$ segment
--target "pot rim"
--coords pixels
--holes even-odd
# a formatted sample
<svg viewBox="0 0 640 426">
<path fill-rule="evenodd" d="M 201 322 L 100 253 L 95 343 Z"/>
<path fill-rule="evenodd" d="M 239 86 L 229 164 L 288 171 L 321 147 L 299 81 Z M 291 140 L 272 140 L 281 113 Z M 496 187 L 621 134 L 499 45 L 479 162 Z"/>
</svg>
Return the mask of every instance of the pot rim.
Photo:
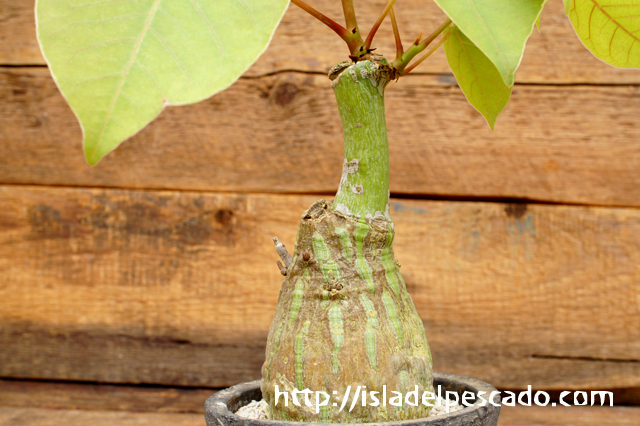
<svg viewBox="0 0 640 426">
<path fill-rule="evenodd" d="M 457 411 L 436 416 L 417 419 L 402 420 L 379 423 L 357 423 L 362 426 L 385 425 L 409 426 L 426 425 L 435 426 L 448 424 L 455 425 L 467 424 L 466 419 L 471 423 L 477 420 L 495 416 L 495 423 L 485 423 L 496 425 L 500 410 L 500 393 L 495 394 L 491 400 L 495 405 L 491 404 L 488 400 L 492 392 L 498 392 L 496 388 L 485 382 L 472 378 L 450 374 L 434 372 L 434 390 L 436 394 L 438 385 L 449 389 L 442 389 L 442 393 L 453 388 L 459 389 L 459 393 L 470 391 L 477 395 L 474 404 Z M 340 426 L 346 423 L 329 423 L 307 422 L 274 420 L 266 419 L 261 420 L 245 418 L 237 415 L 229 409 L 229 405 L 235 404 L 242 396 L 260 389 L 261 380 L 255 380 L 250 382 L 241 383 L 214 394 L 205 401 L 205 416 L 208 425 L 223 426 L 229 424 L 253 426 L 283 426 L 284 424 L 294 426 L 309 425 Z M 486 405 L 480 406 L 481 401 L 477 397 L 480 392 L 484 392 L 483 396 L 486 401 Z M 226 422 L 220 422 L 222 418 Z"/>
</svg>

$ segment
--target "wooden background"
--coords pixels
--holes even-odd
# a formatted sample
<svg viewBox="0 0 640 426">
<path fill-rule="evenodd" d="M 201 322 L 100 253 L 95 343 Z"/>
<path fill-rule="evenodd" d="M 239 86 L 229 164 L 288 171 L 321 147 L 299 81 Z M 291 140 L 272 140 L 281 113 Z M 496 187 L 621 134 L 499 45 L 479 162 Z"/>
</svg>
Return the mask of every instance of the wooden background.
<svg viewBox="0 0 640 426">
<path fill-rule="evenodd" d="M 80 127 L 53 82 L 36 44 L 32 0 L 0 0 L 0 379 L 0 399 L 8 406 L 130 410 L 191 411 L 181 400 L 202 402 L 210 390 L 257 378 L 281 280 L 271 238 L 276 235 L 292 249 L 301 212 L 318 198 L 330 198 L 337 188 L 342 162 L 341 127 L 326 71 L 348 53 L 338 38 L 292 6 L 267 52 L 232 88 L 200 104 L 166 110 L 156 121 L 92 169 L 83 162 Z M 458 89 L 441 52 L 408 77 L 388 87 L 386 96 L 391 150 L 392 214 L 396 223 L 396 255 L 428 334 L 436 370 L 477 377 L 503 389 L 615 390 L 615 403 L 640 404 L 640 71 L 610 68 L 584 49 L 563 14 L 560 0 L 549 2 L 542 16 L 542 33 L 533 31 L 511 100 L 492 132 Z M 406 43 L 436 27 L 444 18 L 432 2 L 404 0 L 396 8 Z M 1 425 L 45 422 L 46 412 L 9 407 L 0 413 Z M 387 1 L 379 0 L 359 4 L 362 26 L 367 29 Z M 393 40 L 387 24 L 378 38 L 378 52 L 393 55 Z M 336 18 L 340 16 L 339 1 L 317 0 L 310 3 Z M 192 424 L 188 418 L 167 417 L 167 424 Z M 517 412 L 507 419 L 519 424 Z"/>
</svg>

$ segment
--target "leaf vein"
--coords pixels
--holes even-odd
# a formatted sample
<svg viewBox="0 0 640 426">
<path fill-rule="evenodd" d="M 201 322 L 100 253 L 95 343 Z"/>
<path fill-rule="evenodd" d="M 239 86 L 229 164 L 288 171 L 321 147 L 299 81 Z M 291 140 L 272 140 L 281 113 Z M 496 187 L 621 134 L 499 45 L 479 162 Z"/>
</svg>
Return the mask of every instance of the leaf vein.
<svg viewBox="0 0 640 426">
<path fill-rule="evenodd" d="M 65 63 L 65 65 L 68 65 L 79 53 L 99 47 L 105 46 L 111 44 L 121 42 L 121 41 L 136 40 L 136 38 L 134 37 L 127 37 L 125 38 L 121 38 L 107 41 L 98 43 L 87 47 L 76 50 L 71 56 Z"/>
<path fill-rule="evenodd" d="M 189 81 L 193 84 L 193 81 L 190 76 L 183 64 L 180 60 L 175 53 L 160 35 L 157 31 L 152 28 L 154 27 L 148 27 L 155 36 L 163 45 L 173 58 L 178 64 Z"/>
<path fill-rule="evenodd" d="M 509 71 L 508 66 L 506 62 L 506 58 L 504 58 L 503 53 L 493 36 L 489 31 L 482 17 L 479 13 L 475 7 L 475 6 L 471 0 L 467 0 L 469 4 L 477 16 L 485 30 L 485 31 L 490 38 L 494 45 L 497 49 L 506 71 L 508 72 Z"/>
<path fill-rule="evenodd" d="M 62 28 L 55 32 L 50 34 L 52 36 L 56 35 L 73 27 L 77 25 L 92 24 L 98 24 L 106 22 L 117 21 L 125 19 L 132 17 L 137 17 L 146 16 L 149 14 L 132 14 L 106 19 L 87 21 L 75 22 Z"/>
<path fill-rule="evenodd" d="M 211 23 L 208 19 L 204 14 L 202 10 L 196 0 L 191 0 L 191 1 L 194 5 L 203 19 L 205 21 L 214 37 L 221 53 L 224 53 L 219 39 L 215 32 Z"/>
<path fill-rule="evenodd" d="M 628 30 L 623 26 L 615 19 L 603 9 L 601 5 L 595 0 L 590 0 L 594 5 L 596 7 L 608 18 L 617 26 L 619 27 L 631 37 L 635 42 L 639 42 L 640 40 L 640 39 L 636 37 Z"/>
<path fill-rule="evenodd" d="M 131 67 L 146 35 L 157 10 L 157 8 L 161 0 L 155 0 L 154 4 L 152 8 L 144 28 L 142 30 L 130 59 L 126 66 L 119 85 L 115 94 L 104 123 L 100 133 L 98 137 L 97 142 L 90 157 L 90 161 L 93 161 L 95 155 L 98 151 L 98 148 L 103 140 L 102 138 L 113 113 L 117 100 L 121 92 Z"/>
</svg>

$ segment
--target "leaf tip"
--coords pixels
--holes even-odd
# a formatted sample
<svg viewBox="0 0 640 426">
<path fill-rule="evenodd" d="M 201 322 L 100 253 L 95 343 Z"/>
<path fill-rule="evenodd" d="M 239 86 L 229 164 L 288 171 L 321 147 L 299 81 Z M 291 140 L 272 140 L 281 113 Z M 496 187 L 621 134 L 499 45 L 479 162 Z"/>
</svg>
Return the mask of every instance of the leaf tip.
<svg viewBox="0 0 640 426">
<path fill-rule="evenodd" d="M 93 149 L 85 145 L 84 147 L 84 151 L 85 159 L 88 164 L 93 167 L 93 166 L 97 165 L 104 155 L 97 155 L 95 146 Z"/>
</svg>

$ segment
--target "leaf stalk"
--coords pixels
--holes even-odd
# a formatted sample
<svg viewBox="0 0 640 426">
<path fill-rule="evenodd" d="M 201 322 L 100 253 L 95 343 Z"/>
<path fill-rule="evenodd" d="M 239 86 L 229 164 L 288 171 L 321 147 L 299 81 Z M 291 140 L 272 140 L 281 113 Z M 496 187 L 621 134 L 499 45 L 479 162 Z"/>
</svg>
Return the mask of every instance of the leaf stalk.
<svg viewBox="0 0 640 426">
<path fill-rule="evenodd" d="M 389 14 L 392 25 L 394 36 L 396 47 L 396 56 L 395 60 L 401 58 L 404 51 L 399 31 L 395 15 L 393 8 L 390 8 Z"/>
<path fill-rule="evenodd" d="M 396 0 L 389 0 L 385 8 L 377 20 L 372 27 L 364 43 L 364 50 L 367 51 L 370 49 L 373 39 L 383 21 L 390 12 Z"/>
<path fill-rule="evenodd" d="M 404 76 L 411 72 L 414 69 L 419 65 L 427 58 L 432 54 L 445 42 L 448 37 L 448 35 L 446 35 L 431 49 L 423 56 L 412 64 L 412 65 L 404 70 L 400 75 L 400 76 Z"/>
<path fill-rule="evenodd" d="M 331 29 L 346 42 L 349 44 L 348 40 L 350 35 L 348 30 L 336 22 L 326 16 L 301 0 L 291 0 L 291 2 L 327 26 Z"/>
<path fill-rule="evenodd" d="M 439 26 L 436 30 L 423 40 L 416 42 L 402 54 L 401 57 L 395 60 L 392 65 L 397 70 L 400 75 L 405 75 L 404 70 L 414 57 L 423 51 L 452 23 L 451 19 L 446 19 L 443 24 Z M 419 61 L 421 62 L 428 56 L 426 56 Z M 443 43 L 439 43 L 436 49 L 442 44 Z M 410 69 L 416 68 L 414 66 Z"/>
</svg>

